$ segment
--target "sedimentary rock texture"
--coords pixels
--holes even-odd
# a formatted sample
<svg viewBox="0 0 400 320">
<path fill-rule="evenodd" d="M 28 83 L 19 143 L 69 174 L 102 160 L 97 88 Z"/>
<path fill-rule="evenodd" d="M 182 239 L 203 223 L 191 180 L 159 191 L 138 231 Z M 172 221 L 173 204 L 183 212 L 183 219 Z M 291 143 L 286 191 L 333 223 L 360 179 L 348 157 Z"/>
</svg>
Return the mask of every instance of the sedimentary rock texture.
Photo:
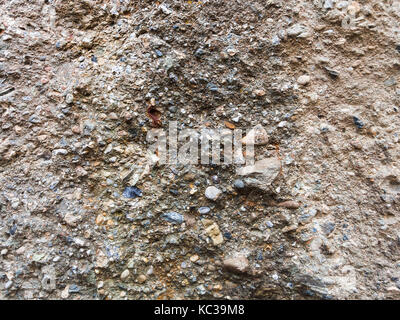
<svg viewBox="0 0 400 320">
<path fill-rule="evenodd" d="M 0 282 L 0 299 L 400 299 L 400 250 L 399 215 L 400 167 L 399 163 L 400 93 L 400 1 L 210 0 L 201 1 L 59 0 L 0 0 Z M 167 130 L 170 121 L 176 121 L 179 129 L 254 128 L 258 141 L 254 148 L 257 167 L 239 167 L 235 164 L 161 164 L 160 155 L 149 150 L 148 134 L 154 127 Z"/>
</svg>

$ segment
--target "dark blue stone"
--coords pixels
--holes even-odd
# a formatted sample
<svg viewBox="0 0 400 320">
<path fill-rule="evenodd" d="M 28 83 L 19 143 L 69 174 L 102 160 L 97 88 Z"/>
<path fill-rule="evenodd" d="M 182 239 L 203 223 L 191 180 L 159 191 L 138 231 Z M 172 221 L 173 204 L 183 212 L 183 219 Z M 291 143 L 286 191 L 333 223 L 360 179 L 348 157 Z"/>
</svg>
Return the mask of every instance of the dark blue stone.
<svg viewBox="0 0 400 320">
<path fill-rule="evenodd" d="M 17 227 L 18 226 L 14 225 L 10 228 L 9 233 L 10 235 L 14 235 L 17 229 Z"/>
<path fill-rule="evenodd" d="M 129 186 L 125 188 L 122 194 L 125 198 L 132 198 L 141 197 L 142 195 L 142 191 L 138 188 L 133 186 Z"/>
<path fill-rule="evenodd" d="M 155 52 L 157 56 L 158 57 L 162 57 L 163 55 L 161 51 L 157 49 L 156 48 Z"/>
<path fill-rule="evenodd" d="M 361 120 L 354 116 L 353 119 L 355 125 L 360 129 L 362 129 L 364 126 L 364 124 Z"/>
</svg>

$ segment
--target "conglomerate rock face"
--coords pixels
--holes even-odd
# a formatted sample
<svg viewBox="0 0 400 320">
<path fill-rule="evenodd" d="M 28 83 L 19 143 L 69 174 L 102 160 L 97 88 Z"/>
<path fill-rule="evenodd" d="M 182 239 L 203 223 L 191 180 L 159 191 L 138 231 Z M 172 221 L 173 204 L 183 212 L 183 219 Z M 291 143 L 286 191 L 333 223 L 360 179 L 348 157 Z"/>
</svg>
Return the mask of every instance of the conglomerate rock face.
<svg viewBox="0 0 400 320">
<path fill-rule="evenodd" d="M 400 234 L 399 230 L 400 154 L 399 139 L 400 117 L 400 1 L 276 0 L 135 1 L 131 0 L 0 0 L 0 251 L 0 299 L 393 299 L 400 298 Z M 149 151 L 148 133 L 156 126 L 167 131 L 170 123 L 175 121 L 179 130 L 256 128 L 258 142 L 255 146 L 256 166 L 238 168 L 233 164 L 161 163 L 159 154 Z"/>
</svg>

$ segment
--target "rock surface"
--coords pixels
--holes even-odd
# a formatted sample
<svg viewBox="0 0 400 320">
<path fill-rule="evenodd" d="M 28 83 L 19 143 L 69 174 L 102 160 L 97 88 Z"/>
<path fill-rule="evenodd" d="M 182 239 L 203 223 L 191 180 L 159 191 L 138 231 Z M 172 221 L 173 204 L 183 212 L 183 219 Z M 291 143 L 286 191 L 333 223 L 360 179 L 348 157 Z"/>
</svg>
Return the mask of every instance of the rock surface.
<svg viewBox="0 0 400 320">
<path fill-rule="evenodd" d="M 224 259 L 223 262 L 223 267 L 227 270 L 236 273 L 245 273 L 250 270 L 249 269 L 249 262 L 247 258 L 243 254 L 239 253 L 236 253 L 232 255 L 232 257 Z"/>
<path fill-rule="evenodd" d="M 221 190 L 220 190 L 214 186 L 209 186 L 211 187 L 207 187 L 205 191 L 205 197 L 210 200 L 216 201 L 220 196 L 222 192 Z"/>
<path fill-rule="evenodd" d="M 400 280 L 400 137 L 400 82 L 399 1 L 265 0 L 244 1 L 133 1 L 111 0 L 84 1 L 0 0 L 0 299 L 399 299 Z M 233 163 L 184 163 L 178 158 L 171 164 L 163 164 L 163 153 L 152 152 L 147 137 L 156 129 L 168 130 L 170 121 L 177 122 L 177 131 L 221 128 L 230 133 L 262 126 L 262 139 L 254 148 L 256 165 Z M 246 146 L 233 157 L 238 161 L 250 153 Z M 204 192 L 210 185 L 219 190 L 206 197 Z"/>
<path fill-rule="evenodd" d="M 262 190 L 266 192 L 271 192 L 271 186 L 279 174 L 281 170 L 281 161 L 275 157 L 255 161 L 254 165 L 249 165 L 242 167 L 238 169 L 238 175 L 244 176 L 244 182 L 246 186 L 256 188 Z"/>
<path fill-rule="evenodd" d="M 264 145 L 268 143 L 269 139 L 269 137 L 266 131 L 262 126 L 263 125 L 258 125 L 249 131 L 249 133 L 242 139 L 242 143 L 245 145 L 250 144 L 250 143 L 256 145 Z"/>
</svg>

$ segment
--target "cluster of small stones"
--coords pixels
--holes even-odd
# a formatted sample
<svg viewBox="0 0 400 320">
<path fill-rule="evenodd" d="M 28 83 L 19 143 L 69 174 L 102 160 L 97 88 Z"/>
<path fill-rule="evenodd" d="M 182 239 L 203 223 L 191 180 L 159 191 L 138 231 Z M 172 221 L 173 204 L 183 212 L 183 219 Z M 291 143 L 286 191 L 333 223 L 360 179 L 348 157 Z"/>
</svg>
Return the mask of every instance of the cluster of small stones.
<svg viewBox="0 0 400 320">
<path fill-rule="evenodd" d="M 0 1 L 0 166 L 0 299 L 387 299 L 400 297 L 400 250 L 399 217 L 400 168 L 399 163 L 400 92 L 398 72 L 400 68 L 399 13 L 393 3 L 369 1 L 299 1 L 295 0 L 217 1 L 82 1 Z M 179 130 L 209 128 L 252 128 L 243 139 L 244 146 L 254 139 L 256 162 L 251 166 L 160 164 L 157 154 L 150 153 L 146 136 L 155 124 L 148 114 L 149 107 L 161 114 L 161 127 L 167 129 L 169 121 L 177 121 Z"/>
</svg>

